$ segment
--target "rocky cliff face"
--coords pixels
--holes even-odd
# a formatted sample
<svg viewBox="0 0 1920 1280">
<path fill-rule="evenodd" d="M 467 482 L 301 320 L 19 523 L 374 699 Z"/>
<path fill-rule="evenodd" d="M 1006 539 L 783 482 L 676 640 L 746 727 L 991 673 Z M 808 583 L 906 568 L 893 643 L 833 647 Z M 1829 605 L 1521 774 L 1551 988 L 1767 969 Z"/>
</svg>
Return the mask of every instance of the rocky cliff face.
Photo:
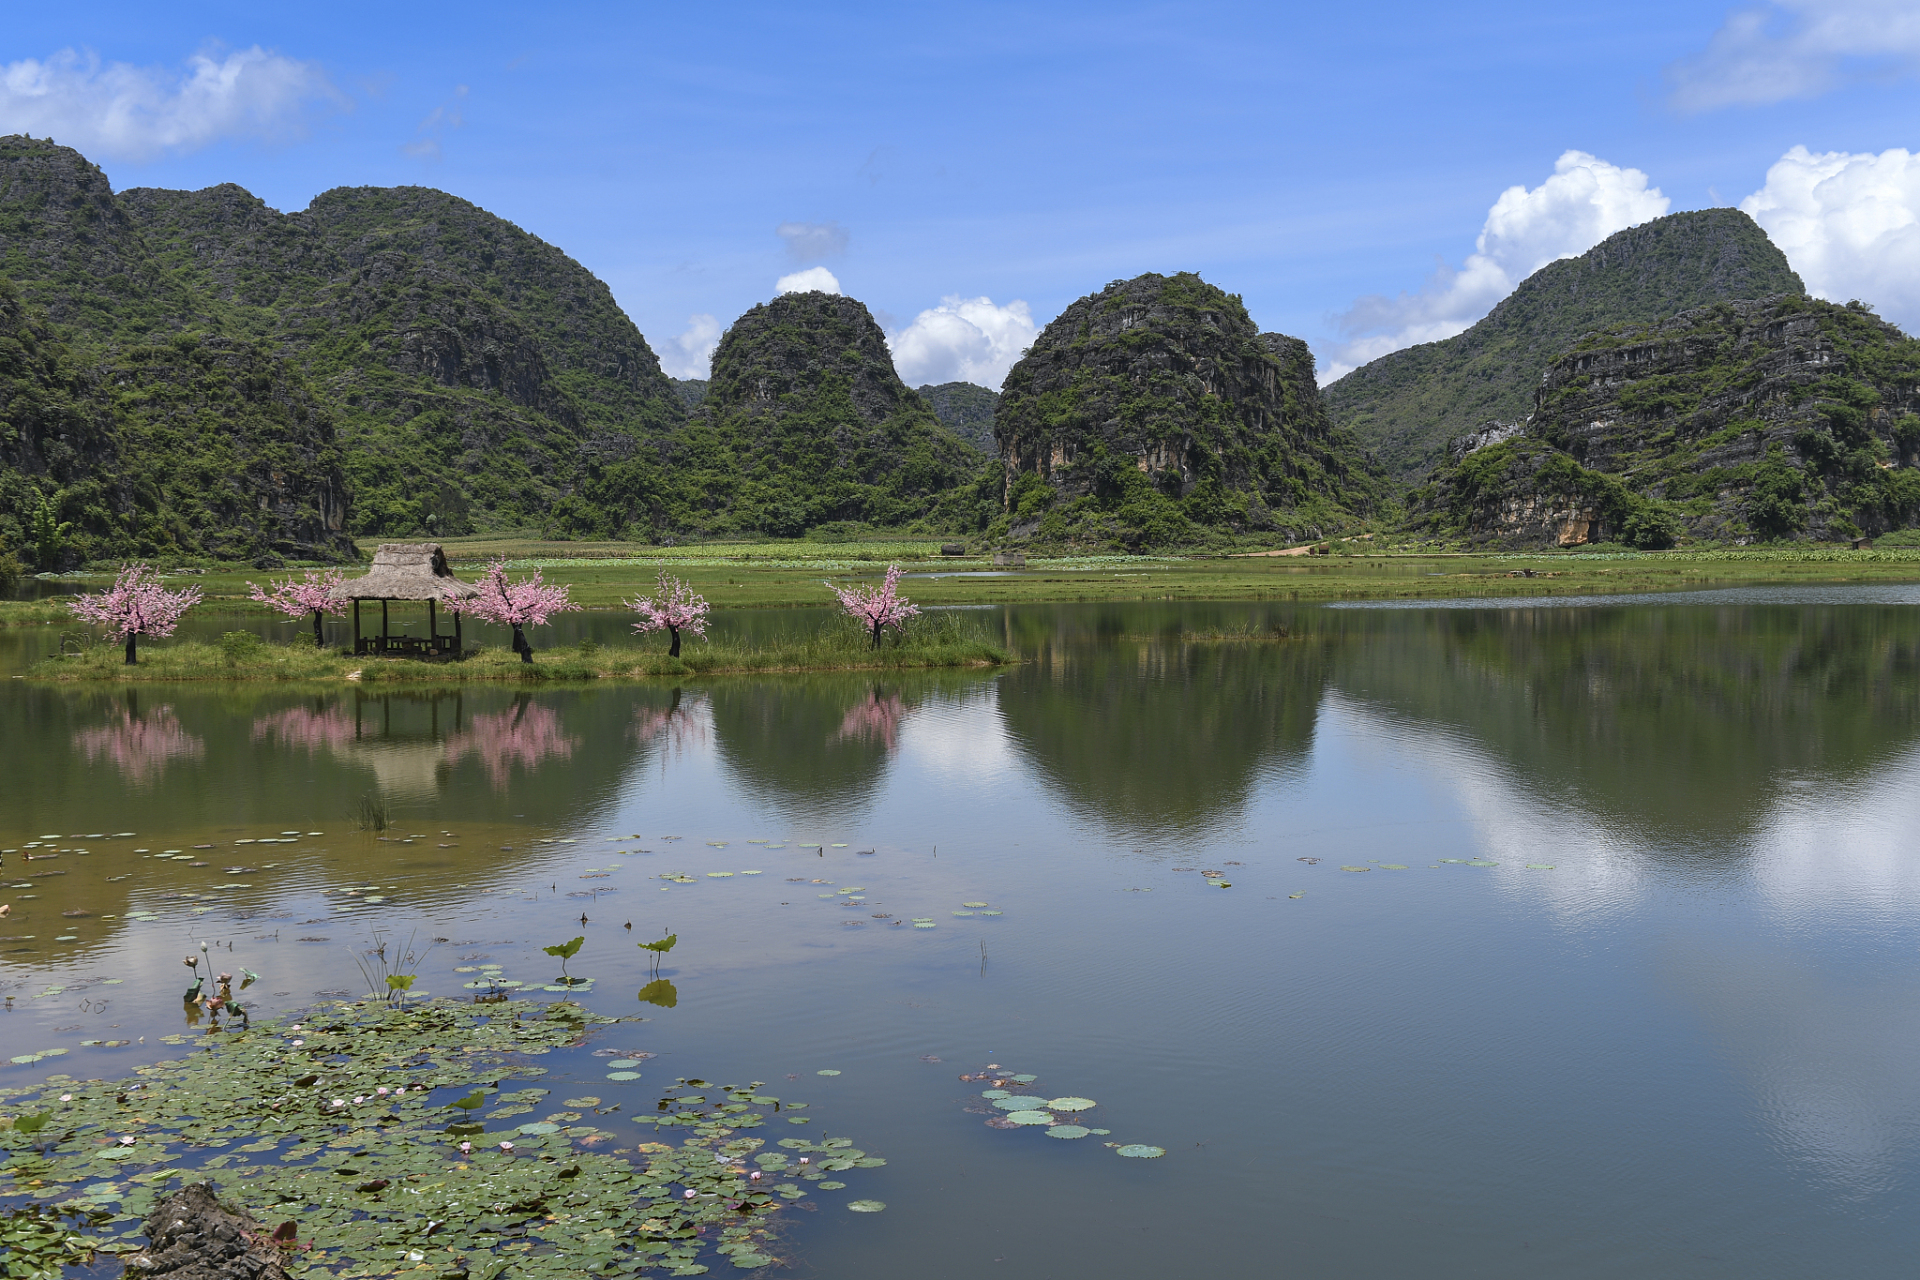
<svg viewBox="0 0 1920 1280">
<path fill-rule="evenodd" d="M 302 212 L 282 215 L 232 183 L 192 193 L 139 188 L 115 196 L 101 171 L 69 149 L 18 137 L 0 140 L 0 272 L 59 326 L 79 363 L 111 364 L 122 352 L 187 333 L 267 345 L 325 409 L 343 444 L 353 533 L 459 532 L 475 527 L 540 524 L 559 532 L 612 533 L 635 517 L 633 500 L 602 501 L 609 488 L 634 488 L 634 470 L 651 473 L 686 412 L 647 344 L 600 281 L 560 251 L 464 200 L 425 188 L 358 188 L 327 191 Z"/>
<path fill-rule="evenodd" d="M 745 313 L 724 334 L 713 356 L 710 379 L 697 416 L 671 454 L 704 502 L 705 527 L 751 529 L 788 537 L 825 522 L 846 521 L 893 525 L 930 513 L 937 497 L 977 469 L 978 457 L 941 425 L 925 402 L 897 377 L 883 333 L 863 304 L 849 297 L 814 292 L 784 295 Z"/>
<path fill-rule="evenodd" d="M 997 393 L 967 381 L 923 385 L 916 389 L 943 425 L 958 437 L 984 454 L 996 454 L 993 430 L 999 397 Z"/>
<path fill-rule="evenodd" d="M 1322 409 L 1308 349 L 1297 338 L 1259 333 L 1239 300 L 1188 272 L 1173 276 L 1143 275 L 1076 301 L 1050 324 L 1005 381 L 995 423 L 1011 531 L 1088 540 L 1115 538 L 1132 545 L 1161 544 L 1191 536 L 1195 527 L 1313 537 L 1372 513 L 1387 496 L 1387 485 L 1349 433 L 1331 427 Z"/>
<path fill-rule="evenodd" d="M 1432 518 L 1473 538 L 1530 544 L 1634 539 L 1637 519 L 1655 544 L 1670 533 L 1716 538 L 1855 537 L 1913 524 L 1920 510 L 1920 344 L 1863 308 L 1785 296 L 1695 309 L 1659 322 L 1590 335 L 1548 367 L 1522 435 L 1477 446 L 1468 440 L 1413 501 Z"/>
<path fill-rule="evenodd" d="M 1378 455 L 1386 467 L 1404 480 L 1417 480 L 1440 460 L 1447 441 L 1492 420 L 1517 421 L 1529 412 L 1542 369 L 1587 333 L 1624 324 L 1642 324 L 1714 302 L 1805 292 L 1801 282 L 1778 249 L 1746 214 L 1732 208 L 1674 214 L 1618 233 L 1578 257 L 1554 262 L 1531 275 L 1477 324 L 1456 337 L 1391 353 L 1330 384 L 1324 393 L 1329 413 Z"/>
</svg>

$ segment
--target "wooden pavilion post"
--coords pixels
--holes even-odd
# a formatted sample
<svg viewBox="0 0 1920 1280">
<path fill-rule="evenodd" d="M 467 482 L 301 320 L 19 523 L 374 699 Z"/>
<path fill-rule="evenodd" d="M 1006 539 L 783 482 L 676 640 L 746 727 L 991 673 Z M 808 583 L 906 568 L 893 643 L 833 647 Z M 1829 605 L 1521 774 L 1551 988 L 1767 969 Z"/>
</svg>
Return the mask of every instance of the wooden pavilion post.
<svg viewBox="0 0 1920 1280">
<path fill-rule="evenodd" d="M 360 605 L 360 600 L 356 597 L 353 601 L 354 654 L 359 655 L 362 651 Z"/>
<path fill-rule="evenodd" d="M 461 656 L 464 652 L 462 634 L 462 613 L 457 608 L 454 612 L 454 634 L 455 644 L 454 651 L 456 656 Z"/>
<path fill-rule="evenodd" d="M 385 597 L 381 598 L 382 612 L 381 653 L 384 657 L 388 653 L 389 635 L 389 602 Z"/>
<path fill-rule="evenodd" d="M 436 601 L 432 596 L 427 599 L 429 618 L 429 653 L 437 652 L 438 648 L 437 613 Z"/>
</svg>

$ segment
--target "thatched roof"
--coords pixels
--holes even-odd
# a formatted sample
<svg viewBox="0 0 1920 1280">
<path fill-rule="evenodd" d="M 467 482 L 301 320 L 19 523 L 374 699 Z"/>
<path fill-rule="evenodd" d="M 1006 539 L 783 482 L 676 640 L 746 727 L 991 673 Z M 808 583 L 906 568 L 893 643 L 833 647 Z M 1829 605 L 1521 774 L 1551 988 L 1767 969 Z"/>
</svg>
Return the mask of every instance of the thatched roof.
<svg viewBox="0 0 1920 1280">
<path fill-rule="evenodd" d="M 479 588 L 453 577 L 442 547 L 431 543 L 405 544 L 380 544 L 369 572 L 362 577 L 344 583 L 329 594 L 339 600 L 368 599 L 457 601 L 479 596 Z"/>
</svg>

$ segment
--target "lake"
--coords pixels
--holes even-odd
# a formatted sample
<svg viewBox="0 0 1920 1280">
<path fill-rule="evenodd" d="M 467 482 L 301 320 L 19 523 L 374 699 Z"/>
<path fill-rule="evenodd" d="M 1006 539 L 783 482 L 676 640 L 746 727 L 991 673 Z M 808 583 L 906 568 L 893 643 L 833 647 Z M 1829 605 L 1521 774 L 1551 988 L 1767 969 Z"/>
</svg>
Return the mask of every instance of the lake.
<svg viewBox="0 0 1920 1280">
<path fill-rule="evenodd" d="M 727 679 L 534 691 L 0 686 L 2 900 L 0 1037 L 10 1055 L 64 1054 L 0 1068 L 0 1085 L 118 1075 L 191 1044 L 179 1001 L 186 953 L 257 971 L 256 1017 L 365 992 L 354 952 L 413 940 L 421 989 L 462 998 L 489 972 L 544 993 L 559 969 L 539 948 L 580 935 L 590 1009 L 647 1018 L 545 1059 L 550 1085 L 648 1107 L 674 1077 L 773 1082 L 826 1132 L 886 1158 L 790 1217 L 782 1253 L 803 1278 L 1267 1275 L 1311 1277 L 1784 1277 L 1905 1274 L 1920 1246 L 1920 854 L 1920 586 L 1425 607 L 1094 605 L 977 610 L 1026 660 L 1000 671 Z M 1092 1098 L 1079 1139 L 997 1126 L 981 1075 L 1032 1074 L 1044 1096 Z M 635 998 L 655 976 L 641 942 L 672 931 L 671 1008 Z M 58 642 L 55 628 L 0 632 L 5 675 Z M 575 615 L 535 645 L 622 635 L 618 615 Z M 718 616 L 737 632 L 810 625 L 808 614 Z M 607 1048 L 650 1054 L 634 1081 L 606 1080 Z M 626 1151 L 653 1131 L 621 1120 L 611 1130 Z M 1162 1147 L 1159 1158 L 1122 1158 L 1111 1144 Z"/>
</svg>

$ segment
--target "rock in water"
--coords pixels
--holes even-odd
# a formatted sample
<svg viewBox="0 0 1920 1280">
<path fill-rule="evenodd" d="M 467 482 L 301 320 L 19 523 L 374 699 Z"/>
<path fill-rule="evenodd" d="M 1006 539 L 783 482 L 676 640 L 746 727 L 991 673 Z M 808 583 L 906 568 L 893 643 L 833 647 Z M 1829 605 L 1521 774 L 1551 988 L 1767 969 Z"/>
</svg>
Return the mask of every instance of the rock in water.
<svg viewBox="0 0 1920 1280">
<path fill-rule="evenodd" d="M 159 1203 L 144 1222 L 149 1245 L 127 1259 L 124 1275 L 139 1277 L 167 1277 L 171 1280 L 286 1280 L 277 1249 L 259 1223 L 244 1210 L 221 1205 L 206 1184 L 192 1184 Z"/>
<path fill-rule="evenodd" d="M 1208 529 L 1273 532 L 1279 538 L 1323 536 L 1377 510 L 1390 488 L 1350 434 L 1331 427 L 1321 408 L 1311 353 L 1300 339 L 1259 332 L 1240 300 L 1190 273 L 1141 275 L 1080 299 L 1052 321 L 1005 379 L 994 431 L 1004 468 L 1005 531 L 1016 537 L 1152 546 L 1192 540 Z"/>
<path fill-rule="evenodd" d="M 705 528 L 751 530 L 789 537 L 833 521 L 895 526 L 929 513 L 937 495 L 980 474 L 980 456 L 940 424 L 928 404 L 897 377 L 883 332 L 862 303 L 844 296 L 816 291 L 786 294 L 741 315 L 719 340 L 701 407 L 675 451 L 676 466 L 705 499 Z"/>
<path fill-rule="evenodd" d="M 1748 214 L 1723 208 L 1669 215 L 1617 233 L 1578 257 L 1554 261 L 1534 272 L 1479 322 L 1454 338 L 1404 348 L 1366 364 L 1328 385 L 1323 392 L 1331 419 L 1348 428 L 1401 480 L 1416 481 L 1441 461 L 1448 441 L 1495 421 L 1517 422 L 1529 412 L 1542 370 L 1587 332 L 1627 323 L 1645 323 L 1715 302 L 1805 292 L 1786 258 Z"/>
<path fill-rule="evenodd" d="M 1535 413 L 1521 426 L 1458 439 L 1431 483 L 1410 495 L 1410 506 L 1437 534 L 1476 542 L 1545 547 L 1622 541 L 1650 549 L 1668 546 L 1681 534 L 1718 539 L 1856 538 L 1920 522 L 1920 346 L 1864 307 L 1783 296 L 1693 309 L 1656 323 L 1591 333 L 1549 366 L 1538 388 Z"/>
</svg>

